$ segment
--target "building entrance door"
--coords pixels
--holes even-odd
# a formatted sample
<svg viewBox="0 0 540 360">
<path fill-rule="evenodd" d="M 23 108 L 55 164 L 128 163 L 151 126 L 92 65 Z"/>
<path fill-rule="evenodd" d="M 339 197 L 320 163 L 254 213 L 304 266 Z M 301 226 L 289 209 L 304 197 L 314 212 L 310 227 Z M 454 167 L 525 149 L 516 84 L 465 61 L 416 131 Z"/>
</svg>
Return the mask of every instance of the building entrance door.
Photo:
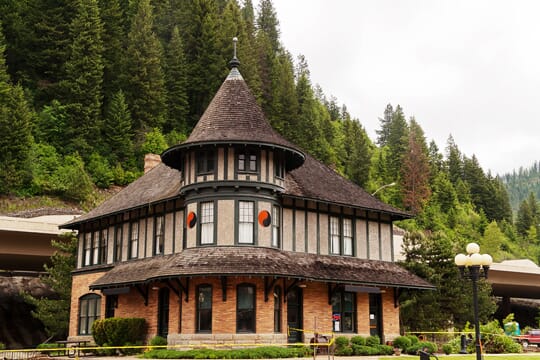
<svg viewBox="0 0 540 360">
<path fill-rule="evenodd" d="M 302 342 L 302 332 L 295 329 L 302 329 L 303 325 L 303 319 L 302 312 L 303 314 L 302 301 L 302 289 L 298 287 L 293 287 L 287 294 L 287 324 L 290 330 L 289 331 L 288 342 L 291 343 Z"/>
<path fill-rule="evenodd" d="M 168 333 L 169 319 L 169 288 L 160 288 L 158 296 L 158 335 L 162 337 L 167 338 Z"/>
<path fill-rule="evenodd" d="M 370 335 L 372 336 L 377 335 L 383 341 L 382 332 L 382 305 L 381 294 L 371 293 L 369 295 L 369 315 Z"/>
</svg>

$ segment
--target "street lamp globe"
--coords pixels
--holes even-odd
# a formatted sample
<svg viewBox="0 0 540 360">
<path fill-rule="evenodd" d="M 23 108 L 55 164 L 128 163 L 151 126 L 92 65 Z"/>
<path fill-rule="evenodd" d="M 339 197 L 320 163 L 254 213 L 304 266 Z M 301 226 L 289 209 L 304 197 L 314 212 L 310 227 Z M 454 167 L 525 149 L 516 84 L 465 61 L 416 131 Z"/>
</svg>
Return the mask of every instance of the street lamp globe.
<svg viewBox="0 0 540 360">
<path fill-rule="evenodd" d="M 466 250 L 468 254 L 472 254 L 479 253 L 480 249 L 479 245 L 477 243 L 471 242 L 473 243 L 469 243 L 466 247 Z"/>
</svg>

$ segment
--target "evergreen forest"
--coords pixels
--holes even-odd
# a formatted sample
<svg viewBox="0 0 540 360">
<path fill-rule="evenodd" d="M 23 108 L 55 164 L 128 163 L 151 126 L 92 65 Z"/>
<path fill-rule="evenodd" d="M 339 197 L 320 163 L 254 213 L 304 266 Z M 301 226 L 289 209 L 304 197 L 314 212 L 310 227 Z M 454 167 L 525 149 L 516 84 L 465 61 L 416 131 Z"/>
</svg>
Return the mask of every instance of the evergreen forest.
<svg viewBox="0 0 540 360">
<path fill-rule="evenodd" d="M 451 136 L 443 145 L 428 140 L 418 120 L 406 113 L 405 105 L 389 104 L 382 109 L 376 139 L 370 139 L 360 120 L 349 113 L 346 106 L 312 82 L 307 59 L 302 56 L 295 57 L 281 44 L 278 17 L 271 1 L 233 0 L 0 0 L 0 195 L 5 199 L 39 197 L 53 197 L 74 203 L 86 210 L 96 205 L 99 190 L 128 184 L 142 174 L 144 153 L 158 153 L 185 140 L 228 73 L 227 64 L 233 53 L 232 37 L 237 37 L 241 72 L 273 127 L 286 138 L 380 199 L 415 215 L 414 219 L 397 224 L 406 230 L 404 242 L 405 266 L 437 286 L 437 291 L 404 293 L 401 305 L 403 323 L 411 330 L 447 329 L 452 325 L 464 326 L 472 317 L 469 291 L 453 262 L 455 253 L 463 252 L 467 243 L 476 242 L 498 262 L 507 259 L 528 258 L 538 263 L 540 259 L 540 211 L 537 200 L 538 186 L 532 187 L 526 177 L 538 179 L 538 166 L 500 177 L 484 171 L 476 157 L 463 154 Z M 481 298 L 482 320 L 492 317 L 495 307 L 485 283 Z"/>
</svg>

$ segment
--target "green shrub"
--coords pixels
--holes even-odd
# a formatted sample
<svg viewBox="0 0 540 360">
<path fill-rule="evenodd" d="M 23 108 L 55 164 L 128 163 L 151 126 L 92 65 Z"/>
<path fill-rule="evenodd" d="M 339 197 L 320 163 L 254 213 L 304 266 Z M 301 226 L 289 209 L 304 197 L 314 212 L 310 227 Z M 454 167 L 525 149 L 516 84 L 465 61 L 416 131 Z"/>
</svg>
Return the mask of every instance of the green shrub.
<svg viewBox="0 0 540 360">
<path fill-rule="evenodd" d="M 0 343 L 0 350 L 4 350 L 5 348 L 5 344 L 1 342 Z"/>
<path fill-rule="evenodd" d="M 350 340 L 351 344 L 356 345 L 365 346 L 366 344 L 366 340 L 364 337 L 360 336 L 352 336 Z"/>
<path fill-rule="evenodd" d="M 359 356 L 361 356 L 378 355 L 378 351 L 376 348 L 368 346 L 362 345 L 352 345 L 352 347 L 354 355 Z"/>
<path fill-rule="evenodd" d="M 522 351 L 522 347 L 517 343 L 510 337 L 504 334 L 504 331 L 497 320 L 494 320 L 484 325 L 481 325 L 480 328 L 482 335 L 482 344 L 483 348 L 486 353 L 518 353 Z M 474 348 L 474 343 L 472 345 Z"/>
<path fill-rule="evenodd" d="M 392 355 L 394 352 L 393 347 L 388 345 L 381 345 L 383 344 L 373 347 L 377 350 L 377 354 L 380 355 Z"/>
<path fill-rule="evenodd" d="M 445 353 L 443 354 L 449 355 L 453 353 L 453 346 L 451 344 L 447 343 L 442 346 L 442 351 Z"/>
<path fill-rule="evenodd" d="M 419 338 L 415 335 L 406 335 L 406 337 L 410 339 L 411 343 L 411 345 L 414 345 L 418 343 L 419 342 Z"/>
<path fill-rule="evenodd" d="M 155 336 L 150 340 L 150 344 L 148 345 L 155 346 L 166 346 L 167 344 L 167 339 L 163 337 L 159 336 Z"/>
<path fill-rule="evenodd" d="M 95 321 L 92 326 L 92 332 L 94 340 L 99 346 L 104 346 L 104 344 L 108 344 L 110 346 L 115 346 L 142 345 L 146 335 L 146 323 L 145 319 L 139 318 L 108 318 Z M 139 349 L 135 349 L 139 353 Z"/>
<path fill-rule="evenodd" d="M 38 344 L 36 348 L 42 350 L 55 349 L 59 347 L 60 346 L 54 343 L 40 343 L 42 344 Z M 49 356 L 59 356 L 64 355 L 64 351 L 62 350 L 60 351 L 44 351 L 42 352 Z"/>
<path fill-rule="evenodd" d="M 344 348 L 349 346 L 349 338 L 348 338 L 344 336 L 339 336 L 335 338 L 336 349 Z"/>
<path fill-rule="evenodd" d="M 405 336 L 399 336 L 395 338 L 393 342 L 393 346 L 402 350 L 403 351 L 404 351 L 413 344 L 410 338 Z"/>
<path fill-rule="evenodd" d="M 158 359 L 260 359 L 283 358 L 301 358 L 310 357 L 312 354 L 309 348 L 304 346 L 287 348 L 285 347 L 273 347 L 270 346 L 266 347 L 252 348 L 229 350 L 216 350 L 210 349 L 190 350 L 184 351 L 160 349 L 153 350 L 143 353 L 143 358 Z"/>
<path fill-rule="evenodd" d="M 108 188 L 112 183 L 114 179 L 114 175 L 108 162 L 107 159 L 96 153 L 92 153 L 90 157 L 86 168 L 91 176 L 93 181 L 98 187 L 103 188 Z"/>
<path fill-rule="evenodd" d="M 346 347 L 336 348 L 335 353 L 335 355 L 340 356 L 349 356 L 353 355 L 354 352 L 352 347 L 350 346 L 344 346 Z"/>
<path fill-rule="evenodd" d="M 418 351 L 426 349 L 425 351 L 429 353 L 433 353 L 437 352 L 438 349 L 437 344 L 428 341 L 424 341 L 420 342 L 420 341 L 407 348 L 406 350 L 407 354 L 413 355 L 417 355 Z"/>
<path fill-rule="evenodd" d="M 376 335 L 372 335 L 374 336 L 368 336 L 366 339 L 366 344 L 367 346 L 371 346 L 373 347 L 377 345 L 380 345 L 381 343 L 380 337 Z"/>
</svg>

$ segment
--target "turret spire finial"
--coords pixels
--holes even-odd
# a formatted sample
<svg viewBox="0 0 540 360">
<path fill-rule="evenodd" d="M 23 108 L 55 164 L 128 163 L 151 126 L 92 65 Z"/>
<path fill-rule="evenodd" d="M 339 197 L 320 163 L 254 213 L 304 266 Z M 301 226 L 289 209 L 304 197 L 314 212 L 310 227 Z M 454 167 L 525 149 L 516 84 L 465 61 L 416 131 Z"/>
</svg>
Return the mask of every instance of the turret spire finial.
<svg viewBox="0 0 540 360">
<path fill-rule="evenodd" d="M 237 57 L 237 45 L 238 39 L 237 37 L 233 37 L 232 42 L 233 40 L 233 59 L 229 62 L 229 66 L 232 70 L 232 68 L 237 68 L 240 64 L 240 63 Z"/>
</svg>

